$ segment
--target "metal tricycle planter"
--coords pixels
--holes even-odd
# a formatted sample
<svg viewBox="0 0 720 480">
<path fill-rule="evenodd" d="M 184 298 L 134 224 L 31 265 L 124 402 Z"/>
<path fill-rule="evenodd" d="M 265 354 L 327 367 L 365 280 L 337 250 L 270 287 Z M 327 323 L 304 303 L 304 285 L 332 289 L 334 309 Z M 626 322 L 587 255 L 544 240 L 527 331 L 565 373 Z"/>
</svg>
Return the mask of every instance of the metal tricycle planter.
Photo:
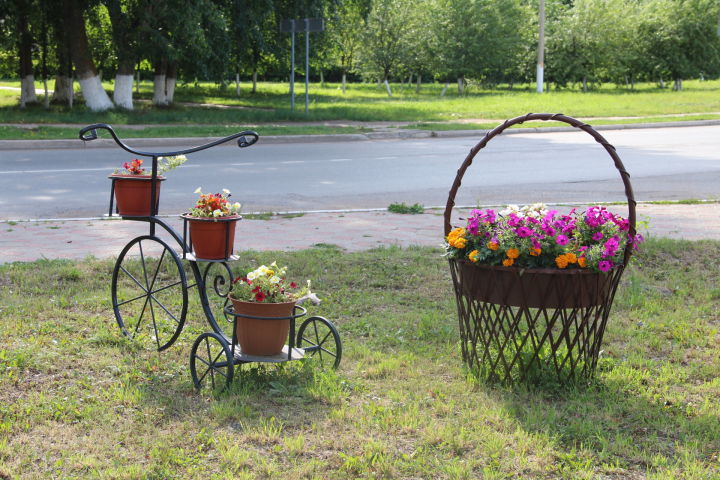
<svg viewBox="0 0 720 480">
<path fill-rule="evenodd" d="M 253 146 L 260 136 L 252 131 L 243 131 L 204 145 L 180 151 L 160 153 L 139 151 L 124 144 L 108 124 L 94 124 L 81 129 L 79 136 L 82 141 L 96 140 L 98 128 L 107 130 L 120 148 L 140 157 L 151 157 L 151 175 L 139 175 L 131 181 L 149 186 L 140 193 L 131 194 L 130 201 L 137 206 L 128 211 L 118 211 L 123 219 L 149 223 L 149 234 L 139 236 L 129 241 L 121 251 L 114 266 L 111 283 L 112 305 L 116 320 L 124 335 L 132 338 L 151 339 L 159 352 L 165 350 L 175 342 L 183 328 L 187 314 L 190 289 L 196 289 L 204 313 L 212 332 L 201 335 L 193 348 L 191 366 L 195 382 L 195 362 L 198 358 L 197 347 L 204 340 L 209 350 L 210 338 L 224 348 L 236 345 L 235 334 L 226 332 L 225 325 L 234 321 L 233 313 L 225 310 L 229 303 L 228 297 L 234 276 L 229 262 L 240 259 L 232 251 L 235 223 L 241 217 L 230 217 L 217 222 L 224 227 L 216 240 L 216 249 L 203 258 L 203 249 L 193 251 L 187 216 L 183 216 L 183 233 L 178 232 L 159 216 L 160 181 L 165 180 L 158 172 L 158 161 L 163 157 L 169 158 L 197 152 L 236 139 L 240 148 Z M 306 313 L 302 308 L 302 313 L 293 315 L 288 360 L 302 357 L 296 351 L 304 341 L 311 353 L 315 351 L 304 333 L 310 324 L 318 332 L 317 325 L 328 325 L 329 336 L 316 341 L 321 347 L 331 336 L 337 347 L 333 347 L 333 352 L 337 352 L 332 366 L 337 366 L 341 352 L 339 336 L 334 326 L 322 317 L 312 317 L 304 322 L 295 337 L 294 319 Z M 114 201 L 119 194 L 118 187 L 126 176 L 112 175 L 109 216 L 113 216 Z M 260 358 L 251 360 L 241 355 L 241 362 L 254 361 L 278 361 Z M 208 364 L 216 368 L 217 357 Z M 163 230 L 167 234 L 165 239 L 158 236 Z M 224 316 L 229 322 L 217 321 Z M 196 384 L 203 382 L 201 374 Z"/>
</svg>

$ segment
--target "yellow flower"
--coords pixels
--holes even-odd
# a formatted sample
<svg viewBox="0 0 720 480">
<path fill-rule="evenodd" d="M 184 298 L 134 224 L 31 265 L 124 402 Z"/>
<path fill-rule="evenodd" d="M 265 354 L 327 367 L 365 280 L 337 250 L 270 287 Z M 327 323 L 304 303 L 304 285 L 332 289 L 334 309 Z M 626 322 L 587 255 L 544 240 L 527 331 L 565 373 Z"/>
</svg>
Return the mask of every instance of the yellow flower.
<svg viewBox="0 0 720 480">
<path fill-rule="evenodd" d="M 563 269 L 567 267 L 568 265 L 568 260 L 565 255 L 560 255 L 556 257 L 555 262 L 558 268 Z"/>
<path fill-rule="evenodd" d="M 502 261 L 503 266 L 508 267 L 513 265 L 515 260 L 512 258 L 507 258 Z"/>
<path fill-rule="evenodd" d="M 529 251 L 530 255 L 533 256 L 539 256 L 541 252 L 541 249 L 539 248 L 531 247 Z"/>
<path fill-rule="evenodd" d="M 474 263 L 476 263 L 479 259 L 479 252 L 478 250 L 474 250 L 468 254 L 468 258 Z"/>
<path fill-rule="evenodd" d="M 499 246 L 499 244 L 491 241 L 487 243 L 487 247 L 491 250 L 495 251 L 498 250 Z"/>
<path fill-rule="evenodd" d="M 448 244 L 452 247 L 459 248 L 461 249 L 466 247 L 467 240 L 464 236 L 466 232 L 464 228 L 459 227 L 454 229 L 448 234 L 447 239 Z"/>
<path fill-rule="evenodd" d="M 511 248 L 507 250 L 506 254 L 509 259 L 514 259 L 518 258 L 520 253 L 518 249 L 514 248 Z"/>
<path fill-rule="evenodd" d="M 578 260 L 576 254 L 571 252 L 569 252 L 565 254 L 566 260 L 567 258 L 568 263 L 572 264 L 577 263 Z"/>
<path fill-rule="evenodd" d="M 582 268 L 586 268 L 586 259 L 583 255 L 583 257 L 579 257 L 577 260 L 578 265 Z"/>
</svg>

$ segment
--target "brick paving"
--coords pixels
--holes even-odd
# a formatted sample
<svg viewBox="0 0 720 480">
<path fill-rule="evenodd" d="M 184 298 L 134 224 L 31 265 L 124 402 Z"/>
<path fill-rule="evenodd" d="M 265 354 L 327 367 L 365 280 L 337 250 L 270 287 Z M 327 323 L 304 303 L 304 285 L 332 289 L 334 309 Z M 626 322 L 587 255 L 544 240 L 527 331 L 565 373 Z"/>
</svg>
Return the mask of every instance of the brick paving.
<svg viewBox="0 0 720 480">
<path fill-rule="evenodd" d="M 253 250 L 296 250 L 308 248 L 320 243 L 337 245 L 347 251 L 357 251 L 392 245 L 404 247 L 413 245 L 438 246 L 442 243 L 443 218 L 441 211 L 429 211 L 421 215 L 401 215 L 383 211 L 379 212 L 310 213 L 295 218 L 275 217 L 268 220 L 243 220 L 238 225 L 234 251 Z M 113 219 L 109 220 L 74 220 L 43 222 L 0 223 L 0 263 L 46 259 L 80 259 L 90 256 L 100 258 L 115 257 L 130 239 L 148 233 L 148 223 Z M 720 204 L 708 204 L 694 205 L 661 205 L 641 204 L 637 209 L 640 232 L 646 235 L 690 240 L 720 239 Z M 182 222 L 177 218 L 167 218 L 168 223 L 182 233 Z M 623 215 L 626 207 L 618 206 L 609 208 Z M 454 212 L 456 218 L 466 213 L 461 210 Z M 170 238 L 159 228 L 161 238 Z"/>
</svg>

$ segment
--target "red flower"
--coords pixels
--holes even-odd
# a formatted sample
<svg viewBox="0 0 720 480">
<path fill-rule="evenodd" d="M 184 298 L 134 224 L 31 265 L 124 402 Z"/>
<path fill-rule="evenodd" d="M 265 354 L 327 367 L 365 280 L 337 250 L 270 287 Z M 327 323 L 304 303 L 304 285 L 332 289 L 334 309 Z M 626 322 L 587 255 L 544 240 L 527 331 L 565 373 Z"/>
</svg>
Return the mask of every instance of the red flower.
<svg viewBox="0 0 720 480">
<path fill-rule="evenodd" d="M 258 291 L 255 296 L 255 299 L 257 302 L 261 302 L 265 300 L 266 296 L 263 291 Z"/>
<path fill-rule="evenodd" d="M 297 288 L 297 284 L 295 282 L 291 282 L 289 286 L 291 288 L 293 288 L 291 289 Z"/>
<path fill-rule="evenodd" d="M 261 287 L 259 286 L 255 287 L 252 291 L 252 293 L 257 293 L 261 291 Z"/>
</svg>

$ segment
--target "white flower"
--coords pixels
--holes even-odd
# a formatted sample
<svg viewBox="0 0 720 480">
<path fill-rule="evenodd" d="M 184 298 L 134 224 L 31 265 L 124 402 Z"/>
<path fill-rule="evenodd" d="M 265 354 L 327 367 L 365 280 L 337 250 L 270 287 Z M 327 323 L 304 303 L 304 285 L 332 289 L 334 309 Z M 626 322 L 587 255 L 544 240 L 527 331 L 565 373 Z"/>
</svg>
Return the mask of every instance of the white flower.
<svg viewBox="0 0 720 480">
<path fill-rule="evenodd" d="M 280 278 L 279 277 L 274 275 L 268 280 L 273 284 L 278 284 L 280 282 Z"/>
<path fill-rule="evenodd" d="M 219 209 L 217 209 L 212 212 L 213 217 L 219 217 L 223 215 L 223 212 Z"/>
<path fill-rule="evenodd" d="M 227 196 L 228 195 L 231 193 L 228 189 L 224 188 L 223 190 L 223 194 L 224 192 Z"/>
<path fill-rule="evenodd" d="M 202 193 L 201 188 L 202 187 L 198 187 L 194 192 L 194 193 L 199 194 L 201 194 Z"/>
<path fill-rule="evenodd" d="M 239 202 L 235 202 L 232 206 L 233 209 L 236 210 L 240 210 L 241 208 L 241 204 Z"/>
<path fill-rule="evenodd" d="M 257 278 L 257 274 L 256 271 L 252 271 L 247 274 L 247 279 L 251 281 L 255 280 Z"/>
</svg>

